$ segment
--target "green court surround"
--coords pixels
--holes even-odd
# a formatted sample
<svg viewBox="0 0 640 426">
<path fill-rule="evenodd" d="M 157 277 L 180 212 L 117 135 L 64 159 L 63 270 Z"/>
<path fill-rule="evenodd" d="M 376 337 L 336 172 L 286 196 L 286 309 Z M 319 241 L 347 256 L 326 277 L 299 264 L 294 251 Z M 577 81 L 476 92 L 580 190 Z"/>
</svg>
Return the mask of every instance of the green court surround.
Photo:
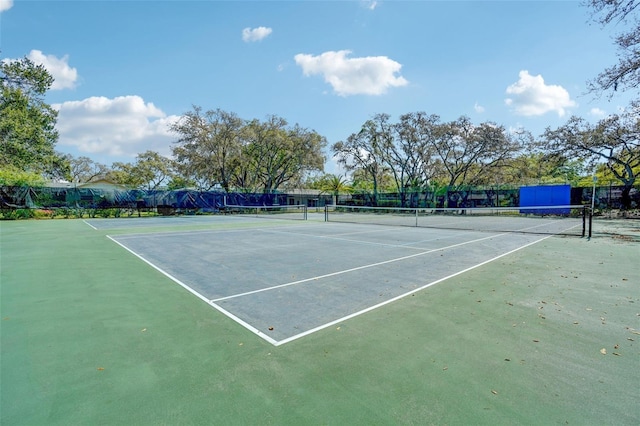
<svg viewBox="0 0 640 426">
<path fill-rule="evenodd" d="M 640 245 L 638 221 L 596 222 L 593 240 L 555 236 L 386 306 L 279 347 L 269 344 L 218 312 L 105 237 L 123 231 L 94 230 L 80 220 L 0 221 L 1 358 L 0 381 L 0 425 L 180 425 L 212 424 L 369 425 L 373 424 L 458 425 L 570 424 L 577 425 L 640 425 L 640 273 L 638 267 Z"/>
</svg>

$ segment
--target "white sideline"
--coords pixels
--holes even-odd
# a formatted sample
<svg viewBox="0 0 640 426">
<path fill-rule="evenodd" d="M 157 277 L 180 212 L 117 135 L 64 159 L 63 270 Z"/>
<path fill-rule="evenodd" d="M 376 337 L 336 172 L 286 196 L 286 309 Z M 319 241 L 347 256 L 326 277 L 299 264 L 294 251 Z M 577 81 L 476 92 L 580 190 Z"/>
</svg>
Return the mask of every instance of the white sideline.
<svg viewBox="0 0 640 426">
<path fill-rule="evenodd" d="M 452 248 L 485 240 L 502 236 L 507 234 L 497 234 L 478 239 L 468 241 L 425 251 L 397 258 L 361 266 L 331 273 L 300 280 L 260 289 L 219 298 L 210 300 L 213 302 L 221 301 L 244 296 L 263 292 L 303 283 L 352 272 L 360 270 L 400 261 L 428 254 L 435 252 L 442 251 Z"/>
<path fill-rule="evenodd" d="M 208 299 L 193 289 L 189 286 L 143 257 L 134 251 L 130 249 L 113 238 L 111 236 L 107 235 L 109 239 L 135 256 L 153 268 L 190 292 L 231 319 L 235 321 L 247 329 L 260 337 L 277 346 L 278 342 L 249 324 Z"/>
<path fill-rule="evenodd" d="M 165 271 L 107 234 L 109 239 L 176 283 L 248 330 L 275 346 L 279 346 L 355 317 L 391 303 L 441 282 L 479 267 L 549 238 L 554 235 L 548 235 L 482 262 L 439 279 L 385 301 L 321 325 L 303 332 L 278 341 L 264 333 L 220 306 L 216 302 L 259 293 L 338 275 L 408 259 L 469 244 L 489 239 L 510 235 L 511 232 L 495 234 L 486 237 L 429 250 L 397 258 L 314 277 L 229 296 L 210 300 L 189 286 Z M 126 238 L 128 234 L 117 238 Z M 577 225 L 566 228 L 571 229 Z M 535 226 L 525 229 L 535 228 Z"/>
<path fill-rule="evenodd" d="M 398 300 L 446 280 L 479 267 L 515 252 L 544 240 L 551 237 L 553 235 L 549 235 L 510 251 L 497 256 L 447 276 L 439 279 L 413 290 L 397 296 L 385 301 L 338 319 L 282 340 L 276 342 L 274 345 L 279 346 L 331 326 L 345 321 Z"/>
</svg>

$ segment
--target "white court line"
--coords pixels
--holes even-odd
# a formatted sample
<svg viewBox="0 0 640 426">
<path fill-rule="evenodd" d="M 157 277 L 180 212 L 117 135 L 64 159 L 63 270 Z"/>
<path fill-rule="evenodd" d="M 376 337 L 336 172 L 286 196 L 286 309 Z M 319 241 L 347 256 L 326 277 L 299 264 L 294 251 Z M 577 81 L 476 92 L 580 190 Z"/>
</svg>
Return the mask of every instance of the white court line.
<svg viewBox="0 0 640 426">
<path fill-rule="evenodd" d="M 288 235 L 301 236 L 320 239 L 327 239 L 337 241 L 344 241 L 356 244 L 379 246 L 394 248 L 404 248 L 416 250 L 424 250 L 424 248 L 416 247 L 411 247 L 411 244 L 417 244 L 425 242 L 435 241 L 453 238 L 466 234 L 468 232 L 460 232 L 460 234 L 428 239 L 400 244 L 391 244 L 376 242 L 356 240 L 347 238 L 340 238 L 330 235 L 317 235 L 304 233 L 283 231 L 276 231 L 265 229 L 259 230 L 268 233 L 283 234 Z M 374 232 L 363 232 L 361 233 L 354 233 L 338 234 L 336 235 L 369 234 Z"/>
<path fill-rule="evenodd" d="M 295 340 L 313 333 L 363 314 L 391 303 L 432 286 L 453 277 L 457 276 L 506 256 L 547 239 L 556 234 L 551 234 L 504 253 L 482 262 L 429 283 L 418 288 L 394 297 L 390 299 L 338 319 L 334 320 L 285 339 L 278 341 L 275 345 L 276 347 Z M 575 225 L 562 230 L 561 232 L 571 229 L 579 225 Z M 508 235 L 508 233 L 499 235 Z"/>
<path fill-rule="evenodd" d="M 92 225 L 84 219 L 82 221 L 89 226 L 95 230 L 99 229 L 97 228 L 96 227 Z"/>
<path fill-rule="evenodd" d="M 557 220 L 548 222 L 522 229 L 529 229 L 542 227 L 547 226 L 552 224 L 561 223 L 565 220 L 561 219 Z M 566 228 L 559 232 L 564 232 L 568 230 L 582 225 L 582 223 L 576 223 L 576 224 Z"/>
<path fill-rule="evenodd" d="M 363 231 L 351 232 L 345 232 L 334 234 L 334 236 L 340 236 L 359 235 L 363 234 L 382 233 L 393 232 L 399 228 L 397 225 L 393 227 L 386 228 L 380 229 Z M 326 222 L 335 225 L 355 225 L 351 223 L 335 222 Z M 369 224 L 365 223 L 365 225 L 376 225 L 374 224 Z"/>
<path fill-rule="evenodd" d="M 211 300 L 211 302 L 216 302 L 235 298 L 253 294 L 259 293 L 290 286 L 326 278 L 378 266 L 396 262 L 432 253 L 481 241 L 505 235 L 507 234 L 498 234 L 478 239 L 429 250 L 397 258 L 361 266 L 340 271 L 282 284 L 242 293 L 237 294 Z"/>
<path fill-rule="evenodd" d="M 546 227 L 566 221 L 566 219 L 556 219 L 558 220 L 547 221 L 535 225 L 522 228 L 512 229 L 510 230 L 504 229 L 500 231 L 491 228 L 483 229 L 479 227 L 467 229 L 470 232 L 494 232 L 515 233 L 540 233 L 542 232 L 529 231 L 536 228 Z M 446 223 L 439 223 L 428 226 L 423 225 L 422 228 L 439 229 L 463 230 L 466 228 L 446 228 L 446 225 L 450 223 L 460 223 L 458 222 L 448 222 Z M 548 236 L 559 235 L 564 232 L 577 227 L 582 226 L 582 223 L 575 223 L 575 224 L 558 231 L 554 231 Z M 502 223 L 500 221 L 491 223 Z"/>
<path fill-rule="evenodd" d="M 317 280 L 365 269 L 408 259 L 439 251 L 443 251 L 449 249 L 489 239 L 510 235 L 510 232 L 507 232 L 499 234 L 492 235 L 482 238 L 468 241 L 425 251 L 397 258 L 344 270 L 305 279 L 277 285 L 251 291 L 210 300 L 214 302 L 222 301 L 254 294 L 273 290 Z M 573 228 L 578 225 L 574 225 L 560 232 Z M 530 226 L 529 228 L 522 228 L 522 230 L 526 229 L 535 228 Z M 554 234 L 546 236 L 545 238 L 555 235 Z M 528 244 L 522 247 L 530 245 Z"/>
<path fill-rule="evenodd" d="M 157 232 L 153 231 L 149 232 L 140 232 L 123 234 L 118 236 L 119 239 L 137 238 L 142 236 L 149 237 L 183 236 L 189 236 L 195 234 L 213 234 L 235 232 L 254 232 L 264 230 L 268 230 L 273 228 L 277 228 L 281 225 L 275 225 L 264 227 L 264 226 L 252 228 L 242 228 L 220 229 L 199 229 L 187 230 L 167 231 Z"/>
<path fill-rule="evenodd" d="M 554 235 L 549 235 L 510 251 L 452 274 L 429 283 L 425 285 L 413 290 L 387 300 L 359 311 L 306 331 L 301 333 L 276 342 L 274 345 L 279 346 L 308 335 L 323 329 L 345 321 L 360 315 L 391 303 L 432 286 L 448 279 L 459 275 L 479 267 L 532 245 L 551 237 Z"/>
<path fill-rule="evenodd" d="M 389 228 L 377 226 L 377 228 L 363 231 L 356 231 L 335 233 L 331 236 L 341 236 L 356 235 L 376 233 L 383 233 L 392 232 L 398 229 L 398 226 L 390 227 Z M 312 229 L 326 227 L 328 223 L 334 226 L 352 228 L 354 224 L 353 223 L 335 222 L 321 222 L 308 221 L 305 223 L 299 223 L 303 227 Z M 302 233 L 294 232 L 296 233 L 291 232 L 291 234 L 301 235 L 315 237 L 324 237 L 313 234 Z M 264 227 L 265 230 L 282 228 L 280 227 Z M 292 224 L 298 224 L 299 221 Z M 284 233 L 287 231 L 279 231 Z"/>
<path fill-rule="evenodd" d="M 160 268 L 134 251 L 130 249 L 113 238 L 111 236 L 107 235 L 109 239 L 153 268 L 190 292 L 231 319 L 235 321 L 250 331 L 274 345 L 277 345 L 277 341 L 249 324 L 213 302 L 178 279 Z"/>
<path fill-rule="evenodd" d="M 237 295 L 219 299 L 210 300 L 181 281 L 113 238 L 107 234 L 108 238 L 144 262 L 220 312 L 263 339 L 275 346 L 279 346 L 292 341 L 373 310 L 393 302 L 427 288 L 443 281 L 481 266 L 546 239 L 554 235 L 549 235 L 470 267 L 434 281 L 423 286 L 383 302 L 321 325 L 298 334 L 279 341 L 274 339 L 215 303 L 217 301 L 242 296 Z M 242 294 L 245 295 L 259 292 L 321 278 L 393 262 L 451 248 L 500 236 L 509 235 L 509 233 L 504 233 L 449 246 L 378 263 L 322 276 L 281 285 Z M 228 230 L 232 232 L 241 230 Z M 246 229 L 247 231 L 256 229 Z M 149 234 L 139 234 L 144 236 Z"/>
</svg>

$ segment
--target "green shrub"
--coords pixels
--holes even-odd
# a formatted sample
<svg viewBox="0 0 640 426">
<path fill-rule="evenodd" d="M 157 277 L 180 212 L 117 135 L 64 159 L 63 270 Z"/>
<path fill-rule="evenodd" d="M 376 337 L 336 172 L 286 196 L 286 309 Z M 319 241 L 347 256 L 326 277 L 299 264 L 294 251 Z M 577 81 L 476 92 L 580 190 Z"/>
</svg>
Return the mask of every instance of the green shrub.
<svg viewBox="0 0 640 426">
<path fill-rule="evenodd" d="M 59 210 L 57 214 L 60 215 L 65 218 L 82 218 L 84 215 L 84 209 L 80 208 L 72 208 L 64 207 Z"/>
<path fill-rule="evenodd" d="M 43 209 L 35 209 L 37 210 L 33 210 L 32 215 L 33 213 L 33 218 L 38 219 L 49 219 L 53 218 L 55 214 L 53 210 Z"/>
<path fill-rule="evenodd" d="M 108 218 L 112 216 L 116 217 L 115 209 L 99 209 L 98 212 L 99 216 L 104 218 Z"/>
<path fill-rule="evenodd" d="M 7 220 L 29 219 L 34 217 L 33 211 L 29 209 L 14 209 L 10 210 L 2 210 L 2 218 Z"/>
</svg>

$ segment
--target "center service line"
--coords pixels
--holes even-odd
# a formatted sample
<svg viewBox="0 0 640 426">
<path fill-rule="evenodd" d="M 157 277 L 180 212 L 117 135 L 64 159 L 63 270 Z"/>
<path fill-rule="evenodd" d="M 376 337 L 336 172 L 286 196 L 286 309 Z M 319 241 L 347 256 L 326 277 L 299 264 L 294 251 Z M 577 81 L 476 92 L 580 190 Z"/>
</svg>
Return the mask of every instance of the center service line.
<svg viewBox="0 0 640 426">
<path fill-rule="evenodd" d="M 361 266 L 314 277 L 260 289 L 224 297 L 210 300 L 212 303 L 249 295 L 268 291 L 285 287 L 334 276 L 356 271 L 369 268 L 400 261 L 428 254 L 435 252 L 442 251 L 452 248 L 481 241 L 506 235 L 508 233 L 503 233 L 469 241 L 448 246 L 430 250 L 380 262 Z"/>
</svg>

